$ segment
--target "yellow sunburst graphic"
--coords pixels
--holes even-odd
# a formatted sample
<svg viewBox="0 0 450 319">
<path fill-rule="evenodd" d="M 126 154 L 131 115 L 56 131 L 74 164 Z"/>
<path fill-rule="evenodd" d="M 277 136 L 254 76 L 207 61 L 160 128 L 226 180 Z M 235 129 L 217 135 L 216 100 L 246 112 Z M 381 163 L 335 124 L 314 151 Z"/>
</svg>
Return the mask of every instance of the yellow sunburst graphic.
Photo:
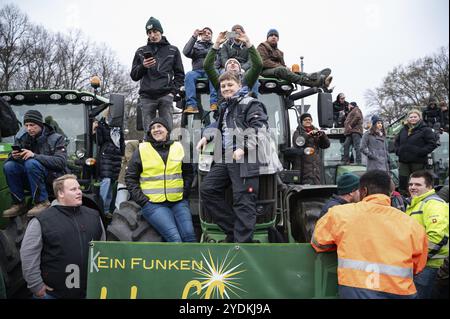
<svg viewBox="0 0 450 319">
<path fill-rule="evenodd" d="M 221 262 L 217 259 L 214 261 L 210 251 L 208 249 L 208 259 L 203 253 L 201 254 L 207 266 L 205 269 L 195 270 L 196 273 L 202 276 L 196 277 L 191 281 L 186 284 L 182 295 L 182 299 L 187 299 L 189 296 L 200 295 L 200 298 L 207 299 L 229 299 L 232 297 L 240 298 L 239 292 L 246 292 L 237 281 L 241 279 L 237 275 L 246 271 L 245 269 L 238 269 L 244 264 L 242 263 L 232 266 L 233 261 L 237 255 L 236 250 L 232 257 L 229 250 Z M 196 290 L 189 294 L 190 288 L 195 288 Z"/>
</svg>

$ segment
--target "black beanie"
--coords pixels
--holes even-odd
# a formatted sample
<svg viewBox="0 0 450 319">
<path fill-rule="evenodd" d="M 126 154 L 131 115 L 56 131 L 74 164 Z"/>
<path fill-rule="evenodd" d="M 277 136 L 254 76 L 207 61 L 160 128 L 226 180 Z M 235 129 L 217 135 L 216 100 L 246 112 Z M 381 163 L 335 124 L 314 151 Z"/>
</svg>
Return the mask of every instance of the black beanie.
<svg viewBox="0 0 450 319">
<path fill-rule="evenodd" d="M 31 122 L 43 127 L 44 123 L 42 114 L 39 111 L 35 110 L 28 110 L 24 115 L 23 123 L 25 124 L 26 123 Z"/>
<path fill-rule="evenodd" d="M 162 33 L 163 33 L 163 29 L 159 20 L 153 17 L 150 17 L 146 24 L 146 33 L 147 33 L 152 29 L 154 29 L 159 31 Z"/>
<path fill-rule="evenodd" d="M 167 120 L 161 117 L 155 117 L 150 123 L 148 129 L 150 133 L 150 131 L 151 127 L 155 124 L 158 123 L 164 126 L 168 131 L 170 134 L 170 130 L 171 131 L 169 126 Z"/>
<path fill-rule="evenodd" d="M 311 118 L 312 121 L 312 117 L 311 114 L 307 113 L 303 113 L 300 117 L 300 123 L 302 123 L 304 119 L 308 117 Z"/>
<path fill-rule="evenodd" d="M 358 189 L 359 187 L 360 182 L 360 178 L 356 175 L 351 173 L 345 173 L 339 177 L 337 181 L 337 194 L 339 195 L 343 195 L 348 194 Z"/>
</svg>

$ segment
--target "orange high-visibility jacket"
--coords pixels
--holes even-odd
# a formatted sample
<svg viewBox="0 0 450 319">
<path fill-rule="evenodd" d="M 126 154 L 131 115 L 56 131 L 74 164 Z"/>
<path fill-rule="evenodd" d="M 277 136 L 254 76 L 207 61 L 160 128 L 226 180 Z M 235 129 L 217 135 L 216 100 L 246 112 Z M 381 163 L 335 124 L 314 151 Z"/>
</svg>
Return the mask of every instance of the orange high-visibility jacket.
<svg viewBox="0 0 450 319">
<path fill-rule="evenodd" d="M 317 222 L 311 243 L 314 249 L 318 252 L 337 250 L 338 260 L 338 283 L 345 286 L 370 290 L 399 295 L 412 295 L 417 292 L 413 282 L 413 276 L 423 270 L 427 260 L 428 246 L 426 234 L 423 227 L 413 219 L 403 213 L 399 210 L 390 206 L 390 197 L 380 194 L 366 196 L 361 202 L 334 206 Z"/>
</svg>

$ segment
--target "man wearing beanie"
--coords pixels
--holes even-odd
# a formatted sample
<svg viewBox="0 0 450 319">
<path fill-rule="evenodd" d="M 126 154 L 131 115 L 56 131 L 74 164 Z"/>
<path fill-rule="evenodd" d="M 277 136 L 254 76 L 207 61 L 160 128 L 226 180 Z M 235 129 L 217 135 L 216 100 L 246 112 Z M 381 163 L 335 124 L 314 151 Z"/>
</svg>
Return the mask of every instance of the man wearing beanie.
<svg viewBox="0 0 450 319">
<path fill-rule="evenodd" d="M 157 116 L 156 112 L 158 111 L 158 116 L 165 118 L 172 128 L 173 122 L 173 99 L 179 90 L 184 83 L 184 71 L 180 53 L 177 47 L 170 44 L 163 34 L 163 29 L 160 21 L 153 17 L 150 17 L 146 24 L 145 30 L 148 37 L 147 45 L 140 47 L 135 53 L 132 65 L 132 69 L 130 75 L 134 81 L 140 81 L 139 97 L 139 103 L 142 109 L 143 127 L 147 129 L 151 121 Z"/>
<path fill-rule="evenodd" d="M 226 69 L 226 63 L 228 59 L 232 58 L 236 59 L 239 63 L 242 69 L 245 71 L 249 70 L 251 66 L 251 62 L 249 58 L 248 48 L 246 46 L 244 42 L 239 39 L 238 34 L 241 33 L 245 33 L 244 29 L 241 25 L 237 24 L 231 28 L 231 31 L 235 33 L 236 37 L 229 38 L 223 45 L 220 50 L 220 61 L 221 65 L 219 66 L 223 69 Z"/>
<path fill-rule="evenodd" d="M 354 163 L 361 166 L 361 155 L 360 146 L 361 138 L 363 134 L 363 116 L 361 111 L 356 102 L 351 102 L 348 106 L 350 111 L 347 116 L 344 122 L 344 134 L 346 137 L 344 144 L 344 151 L 343 160 L 346 164 L 350 164 L 350 147 L 353 147 L 354 151 Z"/>
<path fill-rule="evenodd" d="M 32 217 L 36 216 L 43 210 L 49 206 L 47 187 L 46 182 L 50 185 L 58 177 L 66 174 L 66 165 L 67 153 L 63 136 L 56 133 L 53 128 L 44 122 L 42 114 L 36 110 L 28 110 L 23 117 L 24 129 L 20 130 L 16 136 L 13 150 L 8 159 L 4 165 L 4 171 L 9 189 L 12 196 L 13 206 L 9 209 L 4 211 L 3 217 L 14 217 L 22 214 L 26 212 L 25 196 L 24 191 L 26 189 L 30 190 L 33 197 L 34 207 L 28 211 L 27 216 Z"/>
<path fill-rule="evenodd" d="M 142 215 L 157 232 L 168 242 L 195 242 L 196 238 L 188 199 L 193 178 L 193 165 L 185 157 L 185 153 L 181 143 L 170 139 L 170 126 L 166 119 L 158 117 L 153 119 L 149 125 L 147 133 L 148 137 L 146 142 L 139 144 L 139 148 L 133 154 L 128 166 L 125 177 L 125 182 L 133 200 L 142 207 Z"/>
<path fill-rule="evenodd" d="M 391 178 L 387 172 L 379 170 L 372 170 L 362 175 L 359 181 L 360 202 L 334 206 L 317 222 L 311 242 L 312 247 L 318 252 L 337 251 L 338 263 L 337 272 L 339 297 L 345 299 L 413 299 L 417 297 L 417 291 L 413 280 L 415 275 L 423 271 L 427 261 L 428 249 L 428 242 L 424 227 L 408 215 L 390 205 L 390 192 Z"/>
<path fill-rule="evenodd" d="M 332 197 L 326 202 L 321 211 L 319 218 L 323 216 L 331 207 L 344 204 L 353 203 L 359 202 L 360 198 L 359 191 L 359 183 L 360 179 L 357 175 L 350 173 L 345 173 L 337 178 L 337 193 L 332 195 Z"/>
<path fill-rule="evenodd" d="M 279 34 L 276 29 L 270 29 L 267 34 L 267 40 L 258 45 L 258 51 L 260 54 L 263 61 L 263 70 L 261 74 L 262 76 L 270 78 L 277 78 L 301 85 L 312 87 L 319 87 L 328 88 L 332 80 L 332 76 L 330 76 L 331 70 L 327 68 L 319 72 L 309 74 L 301 72 L 295 73 L 289 70 L 284 61 L 284 53 L 278 48 Z"/>
</svg>

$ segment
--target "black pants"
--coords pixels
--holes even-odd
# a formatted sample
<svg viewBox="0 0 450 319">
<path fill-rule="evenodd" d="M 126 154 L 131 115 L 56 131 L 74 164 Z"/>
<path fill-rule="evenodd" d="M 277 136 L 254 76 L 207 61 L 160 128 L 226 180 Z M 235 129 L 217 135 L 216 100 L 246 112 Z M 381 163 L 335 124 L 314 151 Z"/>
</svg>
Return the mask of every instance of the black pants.
<svg viewBox="0 0 450 319">
<path fill-rule="evenodd" d="M 200 192 L 204 210 L 211 215 L 214 222 L 218 224 L 225 233 L 227 237 L 227 241 L 234 242 L 251 242 L 256 222 L 256 204 L 259 188 L 259 177 L 240 178 L 240 164 L 236 163 L 229 164 L 214 164 L 202 183 Z M 225 189 L 231 184 L 233 195 L 233 208 L 225 199 Z"/>
</svg>

